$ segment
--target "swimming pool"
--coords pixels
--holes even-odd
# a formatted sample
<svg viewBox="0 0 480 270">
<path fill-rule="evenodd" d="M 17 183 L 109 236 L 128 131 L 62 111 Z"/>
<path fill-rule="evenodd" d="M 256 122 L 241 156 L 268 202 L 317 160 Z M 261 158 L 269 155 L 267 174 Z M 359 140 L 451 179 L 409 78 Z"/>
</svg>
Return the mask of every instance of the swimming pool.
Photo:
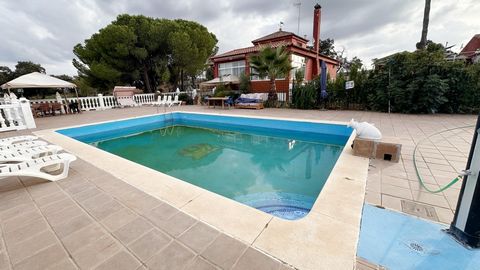
<svg viewBox="0 0 480 270">
<path fill-rule="evenodd" d="M 137 163 L 161 172 L 284 219 L 298 219 L 304 217 L 311 209 L 352 132 L 348 126 L 295 121 L 186 113 L 172 113 L 59 130 L 57 132 Z"/>
</svg>

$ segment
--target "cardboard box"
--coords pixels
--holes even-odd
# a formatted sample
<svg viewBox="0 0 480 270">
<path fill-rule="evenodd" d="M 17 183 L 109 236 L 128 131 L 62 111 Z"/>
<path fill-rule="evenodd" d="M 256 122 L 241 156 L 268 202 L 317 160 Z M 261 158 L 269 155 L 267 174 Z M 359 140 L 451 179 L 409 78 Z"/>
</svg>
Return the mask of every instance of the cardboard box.
<svg viewBox="0 0 480 270">
<path fill-rule="evenodd" d="M 384 160 L 395 162 L 398 162 L 401 156 L 401 145 L 396 138 L 386 137 L 379 141 L 363 139 L 359 138 L 355 138 L 353 145 L 353 149 L 354 155 L 359 156 Z"/>
</svg>

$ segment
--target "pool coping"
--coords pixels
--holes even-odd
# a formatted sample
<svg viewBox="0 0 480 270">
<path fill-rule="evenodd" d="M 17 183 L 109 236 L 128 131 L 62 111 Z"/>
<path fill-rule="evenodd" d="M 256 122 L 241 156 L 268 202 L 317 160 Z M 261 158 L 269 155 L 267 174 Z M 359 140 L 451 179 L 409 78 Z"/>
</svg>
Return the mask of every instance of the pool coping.
<svg viewBox="0 0 480 270">
<path fill-rule="evenodd" d="M 359 238 L 360 222 L 364 199 L 369 160 L 365 158 L 354 156 L 350 146 L 355 136 L 355 131 L 351 134 L 315 203 L 307 216 L 299 220 L 291 221 L 281 219 L 191 184 L 86 144 L 56 132 L 56 130 L 152 116 L 165 114 L 163 113 L 121 119 L 38 131 L 34 134 L 63 148 L 95 166 L 108 172 L 123 181 L 163 201 L 235 238 L 247 243 L 288 264 L 300 269 L 354 269 L 357 243 Z M 345 122 L 329 121 L 318 121 L 294 118 L 235 115 L 224 113 L 206 113 L 174 111 L 165 113 L 182 113 L 238 117 L 345 125 Z"/>
</svg>

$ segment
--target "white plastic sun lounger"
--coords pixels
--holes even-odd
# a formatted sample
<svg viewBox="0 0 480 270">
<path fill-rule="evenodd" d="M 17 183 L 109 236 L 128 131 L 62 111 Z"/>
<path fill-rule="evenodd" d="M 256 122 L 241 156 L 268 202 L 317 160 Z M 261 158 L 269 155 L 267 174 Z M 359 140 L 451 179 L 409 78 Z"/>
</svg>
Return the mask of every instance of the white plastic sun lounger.
<svg viewBox="0 0 480 270">
<path fill-rule="evenodd" d="M 157 101 L 153 103 L 151 103 L 155 106 L 164 106 L 166 103 L 166 96 L 158 96 Z"/>
<path fill-rule="evenodd" d="M 172 103 L 172 97 L 171 95 L 167 95 L 166 97 L 165 104 L 163 105 L 170 107 Z"/>
<path fill-rule="evenodd" d="M 24 135 L 26 136 L 16 136 L 0 139 L 0 145 L 10 145 L 18 143 L 32 141 L 38 139 L 36 136 L 28 135 Z"/>
<path fill-rule="evenodd" d="M 170 100 L 170 104 L 169 102 L 168 106 L 171 107 L 173 106 L 176 105 L 180 106 L 182 102 L 178 100 L 180 99 L 179 98 L 177 94 L 176 96 L 175 96 L 173 101 Z"/>
<path fill-rule="evenodd" d="M 7 145 L 0 145 L 0 151 L 11 151 L 29 148 L 48 145 L 48 143 L 44 141 L 26 141 L 24 142 Z"/>
<path fill-rule="evenodd" d="M 42 178 L 51 181 L 55 181 L 63 179 L 67 177 L 69 169 L 70 163 L 76 160 L 76 157 L 70 154 L 66 153 L 60 153 L 62 154 L 52 155 L 46 156 L 28 161 L 23 162 L 14 164 L 7 164 L 0 167 L 0 178 L 8 177 L 13 176 L 22 176 Z M 63 165 L 61 173 L 56 175 L 51 174 L 44 171 L 48 168 L 55 165 Z"/>
<path fill-rule="evenodd" d="M 37 147 L 18 149 L 14 150 L 0 151 L 0 163 L 13 162 L 20 162 L 27 161 L 45 156 L 52 155 L 56 154 L 64 148 L 56 145 L 47 145 L 45 146 L 35 146 Z"/>
</svg>

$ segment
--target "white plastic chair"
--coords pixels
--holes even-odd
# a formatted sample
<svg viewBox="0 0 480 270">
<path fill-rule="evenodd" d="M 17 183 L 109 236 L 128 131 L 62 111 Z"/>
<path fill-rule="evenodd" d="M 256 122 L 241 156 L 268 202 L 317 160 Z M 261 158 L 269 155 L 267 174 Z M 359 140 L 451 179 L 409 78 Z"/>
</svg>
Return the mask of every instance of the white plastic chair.
<svg viewBox="0 0 480 270">
<path fill-rule="evenodd" d="M 51 155 L 14 164 L 1 164 L 0 171 L 0 178 L 15 176 L 20 176 L 35 177 L 45 179 L 51 181 L 55 181 L 63 179 L 67 177 L 69 169 L 70 163 L 76 160 L 76 157 L 70 154 L 66 153 L 63 153 L 55 155 Z M 49 173 L 53 171 L 50 168 L 53 166 L 57 166 L 62 169 L 61 173 L 56 175 Z"/>
</svg>

